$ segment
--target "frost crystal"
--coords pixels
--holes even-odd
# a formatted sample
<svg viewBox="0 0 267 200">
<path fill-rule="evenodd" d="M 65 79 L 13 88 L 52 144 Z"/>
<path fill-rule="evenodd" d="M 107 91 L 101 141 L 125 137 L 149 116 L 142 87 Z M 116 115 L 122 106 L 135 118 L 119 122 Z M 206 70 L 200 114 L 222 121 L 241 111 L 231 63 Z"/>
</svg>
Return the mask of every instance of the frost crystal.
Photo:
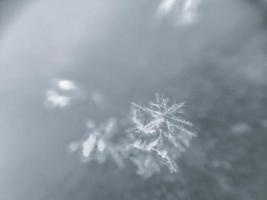
<svg viewBox="0 0 267 200">
<path fill-rule="evenodd" d="M 183 112 L 182 108 L 185 102 L 169 106 L 169 98 L 163 98 L 158 95 L 156 97 L 156 102 L 150 102 L 150 105 L 147 107 L 132 103 L 132 109 L 131 118 L 134 125 L 133 132 L 133 142 L 132 146 L 142 154 L 143 159 L 143 166 L 134 159 L 133 161 L 138 167 L 139 173 L 147 171 L 147 169 L 140 169 L 140 167 L 145 168 L 152 168 L 151 165 L 156 169 L 153 170 L 158 172 L 159 166 L 166 165 L 171 172 L 177 172 L 178 168 L 175 161 L 186 149 L 190 144 L 191 138 L 196 135 L 188 129 L 191 125 L 191 123 L 181 118 Z M 137 157 L 138 153 L 136 153 Z"/>
<path fill-rule="evenodd" d="M 71 144 L 70 145 L 69 147 L 71 151 L 75 151 L 80 150 L 82 154 L 82 157 L 84 161 L 96 160 L 101 163 L 105 161 L 109 156 L 115 161 L 118 166 L 122 168 L 124 164 L 122 156 L 122 151 L 123 153 L 121 146 L 118 144 L 114 143 L 114 134 L 116 133 L 116 129 L 117 123 L 115 119 L 109 119 L 106 123 L 96 126 L 95 122 L 89 121 L 87 123 L 88 133 L 89 133 L 87 137 L 83 140 L 79 142 L 75 142 Z"/>
</svg>

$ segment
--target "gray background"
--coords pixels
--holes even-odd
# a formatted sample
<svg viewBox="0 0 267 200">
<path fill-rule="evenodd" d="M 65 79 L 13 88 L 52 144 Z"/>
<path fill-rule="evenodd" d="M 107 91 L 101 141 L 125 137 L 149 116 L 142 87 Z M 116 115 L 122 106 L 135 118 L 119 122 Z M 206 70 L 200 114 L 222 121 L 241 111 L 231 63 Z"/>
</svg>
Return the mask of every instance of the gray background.
<svg viewBox="0 0 267 200">
<path fill-rule="evenodd" d="M 146 199 L 217 200 L 265 200 L 267 195 L 267 146 L 267 93 L 266 22 L 266 1 L 226 0 L 204 0 L 199 11 L 200 20 L 195 25 L 188 27 L 174 27 L 170 18 L 157 23 L 154 17 L 158 1 L 93 0 L 17 1 L 1 0 L 0 5 L 0 200 L 49 200 Z M 142 103 L 152 99 L 155 92 L 160 92 L 176 101 L 186 101 L 187 118 L 193 122 L 194 128 L 199 134 L 181 160 L 179 173 L 170 175 L 165 171 L 147 180 L 135 175 L 135 168 L 130 165 L 120 171 L 112 161 L 101 165 L 96 163 L 80 164 L 79 157 L 68 153 L 66 149 L 69 143 L 82 137 L 85 131 L 84 120 L 90 117 L 100 122 L 109 117 L 125 118 L 130 110 L 129 106 L 132 101 Z M 44 94 L 54 78 L 65 78 L 75 80 L 86 91 L 100 90 L 104 98 L 104 104 L 101 109 L 85 99 L 63 110 L 48 109 L 43 106 Z"/>
</svg>

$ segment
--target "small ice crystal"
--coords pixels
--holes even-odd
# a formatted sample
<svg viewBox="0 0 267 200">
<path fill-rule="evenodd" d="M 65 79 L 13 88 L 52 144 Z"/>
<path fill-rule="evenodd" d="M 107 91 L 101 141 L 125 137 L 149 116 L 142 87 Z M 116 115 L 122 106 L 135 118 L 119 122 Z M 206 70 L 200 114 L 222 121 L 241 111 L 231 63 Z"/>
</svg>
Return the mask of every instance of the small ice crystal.
<svg viewBox="0 0 267 200">
<path fill-rule="evenodd" d="M 82 153 L 84 157 L 89 157 L 94 149 L 96 145 L 97 139 L 96 135 L 95 134 L 91 134 L 82 144 Z"/>
</svg>

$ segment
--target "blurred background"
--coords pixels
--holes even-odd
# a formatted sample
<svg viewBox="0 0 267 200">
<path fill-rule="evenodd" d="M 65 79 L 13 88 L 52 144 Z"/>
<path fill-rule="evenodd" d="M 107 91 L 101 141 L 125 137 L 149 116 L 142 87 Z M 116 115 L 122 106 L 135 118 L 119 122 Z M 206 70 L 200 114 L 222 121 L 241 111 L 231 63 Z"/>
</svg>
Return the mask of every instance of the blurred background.
<svg viewBox="0 0 267 200">
<path fill-rule="evenodd" d="M 263 0 L 201 0 L 196 8 L 194 17 L 182 23 L 178 1 L 171 6 L 171 1 L 162 8 L 162 1 L 156 0 L 131 1 L 117 0 L 0 0 L 0 200 L 65 200 L 130 199 L 229 200 L 265 200 L 267 195 L 267 78 L 267 33 L 267 2 Z M 186 116 L 193 124 L 198 135 L 179 161 L 180 171 L 176 174 L 170 174 L 165 171 L 148 179 L 137 176 L 133 165 L 121 170 L 110 160 L 104 164 L 91 163 L 81 164 L 79 157 L 69 153 L 67 149 L 69 143 L 82 137 L 86 131 L 85 120 L 90 119 L 100 122 L 110 117 L 127 118 L 131 102 L 143 103 L 153 98 L 156 92 L 164 94 L 174 101 L 186 101 Z M 47 91 L 54 87 L 54 81 L 59 79 L 73 80 L 79 89 L 79 95 L 73 94 L 72 102 L 59 108 L 55 106 L 46 106 Z"/>
</svg>

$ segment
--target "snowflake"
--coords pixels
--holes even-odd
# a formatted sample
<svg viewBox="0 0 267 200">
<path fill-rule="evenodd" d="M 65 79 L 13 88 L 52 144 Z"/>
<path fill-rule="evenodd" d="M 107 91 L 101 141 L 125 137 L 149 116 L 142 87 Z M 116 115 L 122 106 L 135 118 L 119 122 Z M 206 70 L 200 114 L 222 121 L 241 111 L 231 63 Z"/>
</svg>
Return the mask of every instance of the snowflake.
<svg viewBox="0 0 267 200">
<path fill-rule="evenodd" d="M 71 151 L 75 151 L 80 150 L 80 151 L 82 155 L 82 159 L 85 161 L 96 160 L 100 163 L 102 163 L 110 156 L 120 168 L 124 167 L 124 163 L 122 155 L 123 155 L 123 150 L 119 144 L 114 143 L 114 136 L 116 133 L 116 129 L 117 123 L 115 119 L 110 119 L 105 123 L 101 124 L 97 126 L 96 125 L 93 121 L 88 121 L 87 123 L 88 133 L 89 133 L 87 137 L 83 140 L 78 142 L 71 143 L 69 147 Z"/>
<path fill-rule="evenodd" d="M 140 165 L 134 158 L 134 162 L 138 167 L 139 169 L 141 165 L 144 168 L 149 167 L 151 168 L 151 163 L 154 163 L 154 168 L 158 169 L 158 166 L 166 165 L 171 172 L 177 172 L 178 167 L 175 161 L 186 148 L 190 146 L 191 138 L 196 135 L 187 128 L 193 125 L 189 122 L 181 118 L 183 111 L 184 102 L 177 104 L 176 103 L 170 106 L 169 105 L 169 99 L 161 97 L 158 95 L 156 95 L 156 102 L 150 102 L 150 105 L 147 107 L 132 103 L 132 110 L 131 117 L 134 127 L 131 131 L 133 132 L 132 141 L 133 139 L 132 147 L 140 151 L 141 154 L 145 154 L 143 160 L 146 164 Z M 148 171 L 143 169 L 138 171 Z M 138 153 L 134 154 L 138 156 Z"/>
</svg>

